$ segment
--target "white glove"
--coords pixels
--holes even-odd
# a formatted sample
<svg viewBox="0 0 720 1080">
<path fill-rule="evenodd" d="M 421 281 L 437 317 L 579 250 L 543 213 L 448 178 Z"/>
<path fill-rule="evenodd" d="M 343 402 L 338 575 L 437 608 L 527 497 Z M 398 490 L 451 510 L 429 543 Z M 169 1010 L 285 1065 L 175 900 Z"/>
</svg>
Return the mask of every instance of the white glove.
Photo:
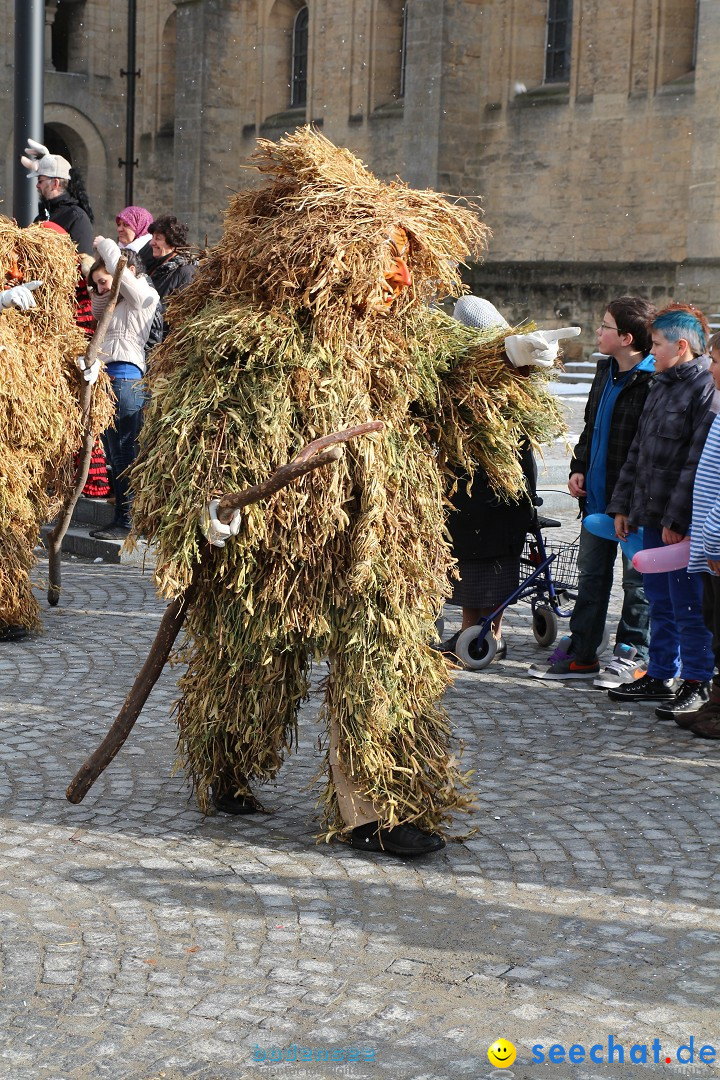
<svg viewBox="0 0 720 1080">
<path fill-rule="evenodd" d="M 553 330 L 540 330 L 524 334 L 514 334 L 505 338 L 504 347 L 510 362 L 516 367 L 532 366 L 551 367 L 557 358 L 560 349 L 559 341 L 565 338 L 577 337 L 581 332 L 581 327 L 563 327 Z"/>
<path fill-rule="evenodd" d="M 75 363 L 78 368 L 83 374 L 84 380 L 91 385 L 95 383 L 98 377 L 101 365 L 100 359 L 98 357 L 91 365 L 87 366 L 87 361 L 85 356 L 80 356 L 76 358 Z"/>
<path fill-rule="evenodd" d="M 218 499 L 212 499 L 204 508 L 200 516 L 200 525 L 202 533 L 211 545 L 222 548 L 229 537 L 238 535 L 242 521 L 242 510 L 236 510 L 233 514 L 231 521 L 227 524 L 222 523 L 217 517 Z"/>
<path fill-rule="evenodd" d="M 28 145 L 25 149 L 25 156 L 21 156 L 21 162 L 25 168 L 29 169 L 31 173 L 37 173 L 40 160 L 50 153 L 47 147 L 29 138 L 28 139 Z"/>
<path fill-rule="evenodd" d="M 19 285 L 0 292 L 0 307 L 5 308 L 13 306 L 25 310 L 36 306 L 32 292 L 43 283 L 40 281 L 32 281 L 25 284 Z"/>
</svg>

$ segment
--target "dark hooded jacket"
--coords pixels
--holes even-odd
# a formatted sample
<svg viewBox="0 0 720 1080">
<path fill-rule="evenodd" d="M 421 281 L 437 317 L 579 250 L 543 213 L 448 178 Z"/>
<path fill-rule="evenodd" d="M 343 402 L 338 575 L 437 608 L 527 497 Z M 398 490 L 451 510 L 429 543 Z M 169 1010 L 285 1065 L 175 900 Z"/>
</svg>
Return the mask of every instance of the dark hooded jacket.
<svg viewBox="0 0 720 1080">
<path fill-rule="evenodd" d="M 147 272 L 161 299 L 165 299 L 168 295 L 190 283 L 194 277 L 197 267 L 183 254 L 176 252 L 165 259 L 151 259 L 147 265 Z"/>
<path fill-rule="evenodd" d="M 60 226 L 68 232 L 80 252 L 89 254 L 93 252 L 94 231 L 92 223 L 86 212 L 82 209 L 76 199 L 66 191 L 56 198 L 49 200 L 39 200 L 39 212 L 34 221 L 50 220 Z"/>
</svg>

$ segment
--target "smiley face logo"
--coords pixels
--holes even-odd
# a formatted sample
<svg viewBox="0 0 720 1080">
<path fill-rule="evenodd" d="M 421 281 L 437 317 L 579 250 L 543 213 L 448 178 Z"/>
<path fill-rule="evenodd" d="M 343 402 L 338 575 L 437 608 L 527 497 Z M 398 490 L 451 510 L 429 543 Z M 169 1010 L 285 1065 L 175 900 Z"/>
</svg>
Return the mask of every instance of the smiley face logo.
<svg viewBox="0 0 720 1080">
<path fill-rule="evenodd" d="M 495 1041 L 488 1049 L 488 1058 L 491 1064 L 498 1068 L 506 1068 L 512 1065 L 516 1058 L 516 1050 L 513 1044 L 506 1039 L 500 1038 Z"/>
</svg>

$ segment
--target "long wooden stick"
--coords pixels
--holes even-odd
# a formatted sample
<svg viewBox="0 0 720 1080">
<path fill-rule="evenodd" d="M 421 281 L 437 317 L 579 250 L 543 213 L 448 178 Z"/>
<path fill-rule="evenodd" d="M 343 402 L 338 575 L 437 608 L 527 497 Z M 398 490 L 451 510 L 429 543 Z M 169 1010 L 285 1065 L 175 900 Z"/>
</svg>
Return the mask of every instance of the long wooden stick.
<svg viewBox="0 0 720 1080">
<path fill-rule="evenodd" d="M 225 495 L 220 498 L 217 511 L 218 519 L 225 524 L 229 523 L 235 511 L 248 505 L 266 498 L 317 466 L 320 451 L 363 435 L 383 430 L 385 425 L 382 421 L 371 421 L 355 427 L 321 437 L 308 444 L 296 456 L 292 461 L 278 468 L 270 478 L 238 494 Z"/>
<path fill-rule="evenodd" d="M 76 505 L 87 480 L 95 438 L 92 431 L 91 412 L 93 385 L 83 380 L 80 402 L 82 413 L 83 438 L 80 459 L 76 472 L 75 484 L 53 529 L 48 536 L 49 583 L 47 593 L 48 602 L 52 607 L 58 604 L 61 591 L 61 547 Z M 122 274 L 127 264 L 127 258 L 121 255 L 114 274 L 107 305 L 98 323 L 85 355 L 86 367 L 90 367 L 98 357 L 117 302 Z"/>
<path fill-rule="evenodd" d="M 123 704 L 119 713 L 102 742 L 81 767 L 67 788 L 66 797 L 72 803 L 78 804 L 119 751 L 129 735 L 146 701 L 166 662 L 189 609 L 197 594 L 202 578 L 203 569 L 212 558 L 214 549 L 209 543 L 205 543 L 188 588 L 167 607 L 147 658 Z M 339 459 L 342 455 L 343 447 L 334 444 L 343 443 L 354 437 L 383 429 L 383 421 L 374 421 L 320 438 L 309 444 L 289 463 L 280 467 L 269 479 L 238 494 L 224 496 L 219 500 L 218 517 L 223 513 L 228 521 L 235 510 L 259 501 L 276 492 L 307 473 Z"/>
</svg>

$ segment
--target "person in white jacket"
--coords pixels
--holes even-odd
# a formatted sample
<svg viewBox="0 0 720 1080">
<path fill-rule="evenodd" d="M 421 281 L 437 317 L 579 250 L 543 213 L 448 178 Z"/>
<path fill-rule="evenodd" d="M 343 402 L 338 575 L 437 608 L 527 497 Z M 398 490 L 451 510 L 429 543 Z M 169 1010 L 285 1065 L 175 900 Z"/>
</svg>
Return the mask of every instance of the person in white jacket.
<svg viewBox="0 0 720 1080">
<path fill-rule="evenodd" d="M 102 355 L 117 401 L 113 428 L 109 428 L 103 435 L 106 454 L 111 466 L 115 503 L 114 521 L 110 526 L 92 531 L 91 535 L 100 539 L 124 539 L 131 529 L 130 514 L 132 500 L 127 473 L 138 453 L 138 438 L 142 426 L 145 397 L 143 378 L 146 369 L 145 348 L 159 301 L 156 290 L 142 272 L 142 265 L 137 253 L 127 250 L 121 251 L 115 241 L 98 235 L 93 242 L 98 257 L 87 275 L 93 315 L 98 321 L 107 306 L 114 273 L 121 254 L 127 258 L 128 264 L 122 275 L 119 298 L 102 346 Z"/>
</svg>

